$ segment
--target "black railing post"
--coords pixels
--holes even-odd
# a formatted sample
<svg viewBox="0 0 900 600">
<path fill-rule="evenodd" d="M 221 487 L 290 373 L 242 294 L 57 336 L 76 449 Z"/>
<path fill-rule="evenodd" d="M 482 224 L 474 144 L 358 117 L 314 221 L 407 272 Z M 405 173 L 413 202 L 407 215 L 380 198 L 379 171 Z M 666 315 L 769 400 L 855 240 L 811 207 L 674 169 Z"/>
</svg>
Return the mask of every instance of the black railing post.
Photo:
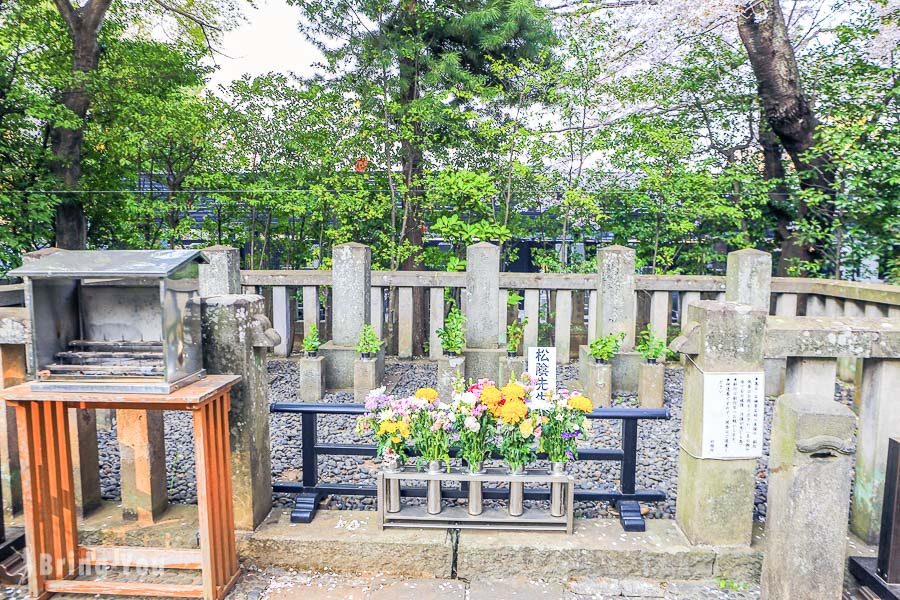
<svg viewBox="0 0 900 600">
<path fill-rule="evenodd" d="M 317 489 L 318 479 L 317 432 L 317 412 L 302 412 L 301 417 L 301 429 L 302 473 L 303 492 L 296 497 L 294 508 L 291 513 L 291 523 L 309 523 L 314 518 L 321 494 Z"/>
<path fill-rule="evenodd" d="M 623 418 L 622 423 L 622 441 L 623 457 L 621 465 L 620 478 L 621 493 L 626 496 L 635 494 L 636 479 L 638 419 L 634 418 Z M 617 503 L 621 523 L 625 531 L 635 531 L 640 532 L 645 531 L 646 525 L 642 516 L 639 502 L 632 500 L 624 500 Z"/>
</svg>

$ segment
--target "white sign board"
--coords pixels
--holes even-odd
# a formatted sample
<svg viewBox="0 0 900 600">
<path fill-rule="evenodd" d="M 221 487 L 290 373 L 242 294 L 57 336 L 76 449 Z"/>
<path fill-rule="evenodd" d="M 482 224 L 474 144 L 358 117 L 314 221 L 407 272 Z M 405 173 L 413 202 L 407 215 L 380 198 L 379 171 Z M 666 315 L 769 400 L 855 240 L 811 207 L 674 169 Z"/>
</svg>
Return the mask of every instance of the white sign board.
<svg viewBox="0 0 900 600">
<path fill-rule="evenodd" d="M 701 458 L 736 459 L 761 457 L 763 448 L 764 410 L 764 372 L 756 373 L 704 373 L 703 424 Z"/>
<path fill-rule="evenodd" d="M 532 376 L 534 388 L 532 392 L 532 397 L 539 397 L 546 391 L 556 392 L 556 347 L 528 347 L 528 364 L 527 373 Z"/>
</svg>

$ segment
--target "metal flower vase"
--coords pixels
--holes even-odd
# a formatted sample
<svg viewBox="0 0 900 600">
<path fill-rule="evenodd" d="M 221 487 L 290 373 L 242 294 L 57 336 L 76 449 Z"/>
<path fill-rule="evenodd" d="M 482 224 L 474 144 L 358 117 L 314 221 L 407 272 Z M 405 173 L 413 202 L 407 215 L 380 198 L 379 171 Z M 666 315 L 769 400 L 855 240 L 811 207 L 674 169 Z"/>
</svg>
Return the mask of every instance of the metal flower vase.
<svg viewBox="0 0 900 600">
<path fill-rule="evenodd" d="M 554 482 L 551 485 L 551 493 L 550 512 L 552 517 L 561 517 L 565 514 L 564 497 L 563 491 L 564 487 L 564 483 Z M 550 474 L 554 476 L 560 476 L 565 475 L 566 469 L 566 462 L 551 462 Z"/>
<path fill-rule="evenodd" d="M 400 502 L 401 496 L 399 479 L 389 479 L 385 495 L 386 497 L 386 511 L 389 513 L 396 513 L 400 511 Z M 386 460 L 383 464 L 382 468 L 385 472 L 398 473 L 401 469 L 399 460 L 395 458 Z"/>
<path fill-rule="evenodd" d="M 426 509 L 428 514 L 435 515 L 440 514 L 441 510 L 441 479 L 431 479 L 426 482 Z M 433 460 L 428 462 L 428 474 L 440 474 L 442 471 L 442 462 L 439 460 Z"/>
<path fill-rule="evenodd" d="M 522 515 L 524 511 L 524 482 L 516 481 L 511 481 L 509 485 L 509 493 L 508 512 L 510 516 L 517 517 Z M 519 465 L 514 467 L 509 467 L 510 475 L 517 476 L 525 475 L 524 465 Z"/>
<path fill-rule="evenodd" d="M 475 516 L 482 514 L 483 510 L 483 485 L 481 481 L 472 481 L 469 483 L 468 496 L 468 514 Z M 470 474 L 482 474 L 484 471 L 482 462 L 478 462 L 469 465 Z"/>
</svg>

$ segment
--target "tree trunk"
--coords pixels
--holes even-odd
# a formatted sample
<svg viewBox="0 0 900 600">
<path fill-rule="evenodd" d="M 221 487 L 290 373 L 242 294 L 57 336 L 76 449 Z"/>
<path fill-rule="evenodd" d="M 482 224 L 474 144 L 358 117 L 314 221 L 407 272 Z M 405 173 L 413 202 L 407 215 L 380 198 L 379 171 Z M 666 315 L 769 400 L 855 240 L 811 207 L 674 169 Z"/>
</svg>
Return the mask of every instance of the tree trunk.
<svg viewBox="0 0 900 600">
<path fill-rule="evenodd" d="M 819 154 L 810 159 L 804 154 L 814 145 L 816 129 L 819 123 L 810 100 L 803 91 L 795 54 L 790 42 L 779 0 L 760 0 L 746 3 L 738 21 L 739 34 L 747 52 L 758 86 L 758 93 L 767 124 L 789 156 L 800 178 L 801 187 L 820 191 L 830 197 L 834 197 L 834 170 L 828 154 Z M 822 256 L 822 248 L 801 248 L 795 233 L 789 233 L 781 228 L 785 223 L 778 226 L 784 242 L 792 248 L 783 245 L 783 255 L 795 258 L 814 259 Z M 811 217 L 827 222 L 832 211 L 831 203 L 826 203 L 824 211 L 817 215 L 811 215 L 808 205 L 801 199 L 796 199 L 796 219 Z"/>
<path fill-rule="evenodd" d="M 90 101 L 85 78 L 98 67 L 99 55 L 98 34 L 111 0 L 90 0 L 81 8 L 74 6 L 67 0 L 55 0 L 57 8 L 67 25 L 73 46 L 72 65 L 73 80 L 70 87 L 62 94 L 61 103 L 83 121 L 87 114 Z M 66 189 L 76 190 L 81 176 L 81 162 L 84 129 L 83 125 L 75 128 L 69 128 L 54 126 L 51 131 L 51 147 L 54 157 L 50 168 Z M 57 207 L 55 219 L 56 246 L 65 249 L 82 249 L 86 246 L 87 230 L 83 202 L 79 195 L 74 193 L 63 198 Z"/>
</svg>

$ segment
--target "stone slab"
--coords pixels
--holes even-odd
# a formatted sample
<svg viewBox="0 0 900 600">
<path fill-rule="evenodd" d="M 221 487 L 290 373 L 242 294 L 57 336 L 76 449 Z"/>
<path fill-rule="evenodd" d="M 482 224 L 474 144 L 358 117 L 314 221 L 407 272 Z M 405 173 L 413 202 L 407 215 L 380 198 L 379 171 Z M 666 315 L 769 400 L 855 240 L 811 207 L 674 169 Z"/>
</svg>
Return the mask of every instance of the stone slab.
<svg viewBox="0 0 900 600">
<path fill-rule="evenodd" d="M 506 354 L 506 350 L 494 348 L 490 349 L 471 348 L 467 348 L 462 352 L 466 359 L 465 364 L 466 379 L 476 381 L 483 378 L 487 378 L 496 382 L 501 380 L 499 378 L 500 370 L 500 361 L 505 360 Z"/>
<path fill-rule="evenodd" d="M 458 580 L 436 579 L 415 579 L 391 582 L 370 591 L 367 597 L 370 600 L 466 600 L 466 584 Z M 492 600 L 500 600 L 500 597 L 494 596 Z M 475 600 L 476 596 L 470 596 L 471 600 Z"/>
<path fill-rule="evenodd" d="M 632 394 L 638 392 L 638 387 L 640 366 L 644 360 L 637 352 L 619 352 L 609 361 L 612 368 L 612 394 Z M 593 362 L 588 345 L 581 345 L 579 349 L 579 372 L 585 372 L 588 364 Z"/>
<path fill-rule="evenodd" d="M 528 573 L 523 573 L 521 577 L 516 577 L 492 580 L 480 579 L 472 580 L 469 585 L 468 594 L 468 600 L 535 600 L 542 599 L 553 600 L 566 597 L 566 591 L 562 583 L 556 582 L 549 582 L 534 578 L 527 578 Z"/>
<path fill-rule="evenodd" d="M 611 403 L 611 366 L 607 364 L 596 363 L 592 358 L 588 357 L 586 360 L 582 361 L 580 372 L 580 386 L 584 394 L 591 399 L 594 408 L 610 407 Z"/>
<path fill-rule="evenodd" d="M 324 357 L 325 377 L 325 385 L 328 390 L 345 390 L 352 389 L 354 385 L 354 369 L 355 362 L 360 356 L 353 346 L 341 346 L 332 341 L 324 343 L 318 351 Z M 377 356 L 377 372 L 379 376 L 379 381 L 383 380 L 385 350 L 383 345 Z"/>
<path fill-rule="evenodd" d="M 665 363 L 645 362 L 639 366 L 639 376 L 638 397 L 641 408 L 662 408 L 664 404 Z"/>
<path fill-rule="evenodd" d="M 245 563 L 258 567 L 277 566 L 296 569 L 355 574 L 371 574 L 378 573 L 416 577 L 450 577 L 452 546 L 444 530 L 397 529 L 378 531 L 375 511 L 337 511 L 319 510 L 312 523 L 300 525 L 290 524 L 289 511 L 277 512 L 252 535 L 240 537 L 237 550 Z"/>
<path fill-rule="evenodd" d="M 315 357 L 303 357 L 297 360 L 297 367 L 298 381 L 297 394 L 299 402 L 314 403 L 321 402 L 326 390 L 325 381 L 324 356 L 317 356 Z"/>
<path fill-rule="evenodd" d="M 383 378 L 383 368 L 380 375 L 378 369 L 378 361 L 377 356 L 369 359 L 359 358 L 354 362 L 354 383 L 353 385 L 355 402 L 363 404 L 370 391 L 379 387 Z"/>
</svg>

